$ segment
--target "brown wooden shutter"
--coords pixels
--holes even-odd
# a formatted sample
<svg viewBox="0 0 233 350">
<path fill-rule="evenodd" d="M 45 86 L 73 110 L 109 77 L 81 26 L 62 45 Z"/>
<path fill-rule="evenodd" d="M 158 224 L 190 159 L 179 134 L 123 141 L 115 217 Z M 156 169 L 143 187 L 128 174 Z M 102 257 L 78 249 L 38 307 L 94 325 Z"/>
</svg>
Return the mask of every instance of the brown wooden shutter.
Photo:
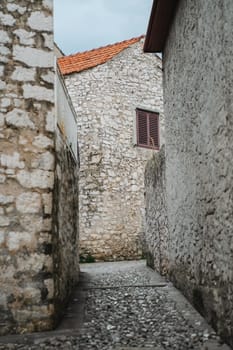
<svg viewBox="0 0 233 350">
<path fill-rule="evenodd" d="M 138 121 L 137 125 L 138 127 L 138 145 L 147 145 L 148 139 L 148 132 L 147 117 L 147 113 L 143 111 L 137 110 L 137 115 Z"/>
<path fill-rule="evenodd" d="M 148 113 L 149 115 L 149 146 L 151 146 L 154 148 L 159 148 L 159 122 L 158 124 L 159 119 L 159 115 L 155 113 Z"/>
<path fill-rule="evenodd" d="M 151 112 L 143 110 L 136 109 L 137 121 L 137 145 L 143 147 L 155 149 L 159 149 L 159 114 L 154 112 Z"/>
</svg>

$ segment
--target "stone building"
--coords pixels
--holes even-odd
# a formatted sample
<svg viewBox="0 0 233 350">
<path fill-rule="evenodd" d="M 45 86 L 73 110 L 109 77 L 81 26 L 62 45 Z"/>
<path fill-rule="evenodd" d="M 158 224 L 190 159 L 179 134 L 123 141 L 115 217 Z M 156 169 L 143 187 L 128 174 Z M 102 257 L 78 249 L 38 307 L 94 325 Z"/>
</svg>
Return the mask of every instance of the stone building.
<svg viewBox="0 0 233 350">
<path fill-rule="evenodd" d="M 58 61 L 68 90 L 78 117 L 78 133 L 80 148 L 80 251 L 83 256 L 100 260 L 114 260 L 140 258 L 142 254 L 140 238 L 143 233 L 144 207 L 144 174 L 146 162 L 158 148 L 158 136 L 160 136 L 160 143 L 163 143 L 162 91 L 161 82 L 162 71 L 160 58 L 152 54 L 144 54 L 142 49 L 144 38 L 139 37 L 89 51 L 61 58 Z M 145 147 L 139 147 L 138 143 L 148 142 L 142 139 L 137 141 L 136 123 L 136 114 L 140 118 L 151 118 L 151 133 L 153 133 L 153 122 L 159 113 L 160 133 Z M 139 129 L 144 127 L 140 125 Z"/>
<path fill-rule="evenodd" d="M 146 52 L 163 52 L 163 65 L 166 148 L 166 200 L 169 232 L 168 249 L 168 262 L 169 275 L 176 286 L 180 288 L 199 310 L 216 328 L 221 335 L 233 346 L 233 177 L 233 98 L 232 94 L 233 76 L 233 2 L 229 0 L 168 1 L 156 0 L 154 3 L 145 44 Z"/>
<path fill-rule="evenodd" d="M 53 11 L 52 0 L 25 1 L 16 2 L 2 0 L 0 6 L 0 158 L 0 283 L 1 287 L 0 298 L 0 334 L 19 332 L 40 331 L 50 329 L 56 324 L 78 275 L 78 222 L 77 207 L 78 185 L 77 135 L 74 112 L 61 79 L 57 78 L 58 88 L 58 100 L 63 100 L 69 120 L 68 127 L 63 123 L 63 115 L 61 110 L 57 112 L 58 123 L 55 118 L 53 29 Z M 70 130 L 72 125 L 77 140 L 70 142 L 70 136 L 75 137 Z"/>
</svg>

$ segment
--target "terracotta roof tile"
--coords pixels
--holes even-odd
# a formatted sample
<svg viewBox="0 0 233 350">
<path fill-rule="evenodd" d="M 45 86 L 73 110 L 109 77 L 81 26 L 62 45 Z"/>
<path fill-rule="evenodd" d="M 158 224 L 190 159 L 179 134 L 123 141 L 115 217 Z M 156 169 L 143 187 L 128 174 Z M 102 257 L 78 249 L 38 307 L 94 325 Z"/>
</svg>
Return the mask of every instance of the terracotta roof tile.
<svg viewBox="0 0 233 350">
<path fill-rule="evenodd" d="M 62 57 L 58 59 L 58 64 L 62 74 L 64 75 L 82 71 L 96 66 L 102 64 L 106 62 L 112 58 L 123 50 L 127 48 L 131 45 L 137 42 L 145 36 L 138 37 L 127 40 L 95 49 L 88 51 L 67 56 Z"/>
</svg>

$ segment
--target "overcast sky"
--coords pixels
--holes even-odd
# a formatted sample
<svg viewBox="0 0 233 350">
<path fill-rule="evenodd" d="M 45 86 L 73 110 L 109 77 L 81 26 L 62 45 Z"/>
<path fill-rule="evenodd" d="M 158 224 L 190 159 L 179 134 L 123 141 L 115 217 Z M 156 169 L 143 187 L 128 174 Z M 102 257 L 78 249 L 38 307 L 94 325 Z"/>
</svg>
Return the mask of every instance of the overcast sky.
<svg viewBox="0 0 233 350">
<path fill-rule="evenodd" d="M 91 49 L 139 36 L 146 33 L 148 23 L 153 0 L 54 0 L 55 26 L 55 41 L 66 55 Z"/>
</svg>

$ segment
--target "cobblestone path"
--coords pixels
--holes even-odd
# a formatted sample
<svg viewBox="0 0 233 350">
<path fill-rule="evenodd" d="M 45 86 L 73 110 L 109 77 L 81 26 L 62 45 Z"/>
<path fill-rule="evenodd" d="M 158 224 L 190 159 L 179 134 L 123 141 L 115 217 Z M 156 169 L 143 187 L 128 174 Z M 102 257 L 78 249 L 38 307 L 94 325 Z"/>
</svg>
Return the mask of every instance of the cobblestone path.
<svg viewBox="0 0 233 350">
<path fill-rule="evenodd" d="M 0 344 L 0 350 L 17 349 L 34 350 L 39 349 L 90 350 L 141 350 L 145 349 L 160 350 L 225 350 L 229 349 L 226 345 L 222 344 L 215 332 L 208 326 L 200 315 L 194 310 L 183 296 L 169 283 L 145 265 L 145 261 L 129 262 L 82 264 L 81 268 L 85 283 L 77 295 L 73 297 L 73 302 L 69 308 L 63 322 L 57 331 L 31 336 L 11 337 L 5 338 L 5 344 Z M 83 320 L 82 319 L 80 304 L 84 305 Z M 80 306 L 77 310 L 75 305 Z"/>
</svg>

